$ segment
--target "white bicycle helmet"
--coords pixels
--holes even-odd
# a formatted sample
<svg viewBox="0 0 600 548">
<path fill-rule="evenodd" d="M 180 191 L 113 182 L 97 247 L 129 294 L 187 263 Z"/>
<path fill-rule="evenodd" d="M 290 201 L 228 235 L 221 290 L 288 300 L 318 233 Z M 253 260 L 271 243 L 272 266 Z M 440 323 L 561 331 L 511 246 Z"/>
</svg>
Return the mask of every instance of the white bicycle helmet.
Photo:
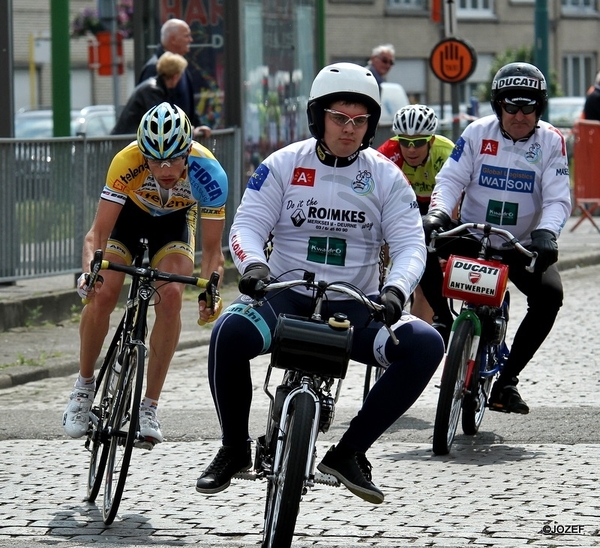
<svg viewBox="0 0 600 548">
<path fill-rule="evenodd" d="M 425 105 L 416 104 L 403 107 L 395 113 L 392 127 L 393 131 L 396 135 L 407 135 L 411 136 L 418 135 L 433 135 L 437 129 L 438 119 L 433 109 Z"/>
<path fill-rule="evenodd" d="M 143 117 L 138 128 L 137 137 L 138 146 L 143 155 L 148 158 L 157 160 L 175 158 L 187 153 L 192 142 L 192 128 L 188 117 L 180 107 L 167 102 L 163 102 L 149 110 Z"/>
<path fill-rule="evenodd" d="M 381 113 L 379 86 L 374 76 L 368 69 L 352 63 L 337 63 L 325 67 L 317 74 L 311 87 L 307 110 L 308 124 L 312 135 L 317 139 L 322 139 L 324 134 L 324 109 L 329 107 L 333 102 L 342 100 L 361 103 L 365 104 L 370 115 L 366 133 L 359 149 L 367 148 L 371 143 L 374 136 Z"/>
</svg>

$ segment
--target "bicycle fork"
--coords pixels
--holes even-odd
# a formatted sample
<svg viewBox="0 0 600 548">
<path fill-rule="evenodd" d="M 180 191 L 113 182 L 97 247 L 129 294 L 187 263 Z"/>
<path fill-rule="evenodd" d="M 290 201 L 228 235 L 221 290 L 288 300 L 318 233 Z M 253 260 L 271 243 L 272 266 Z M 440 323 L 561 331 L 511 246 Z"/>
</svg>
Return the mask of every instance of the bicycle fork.
<svg viewBox="0 0 600 548">
<path fill-rule="evenodd" d="M 469 321 L 473 324 L 474 332 L 471 347 L 470 346 L 467 362 L 467 371 L 466 371 L 464 384 L 462 389 L 463 393 L 467 393 L 471 384 L 471 380 L 474 373 L 478 355 L 482 329 L 481 321 L 474 311 L 467 309 L 462 311 L 453 323 L 448 345 L 450 347 L 457 325 L 463 321 Z"/>
</svg>

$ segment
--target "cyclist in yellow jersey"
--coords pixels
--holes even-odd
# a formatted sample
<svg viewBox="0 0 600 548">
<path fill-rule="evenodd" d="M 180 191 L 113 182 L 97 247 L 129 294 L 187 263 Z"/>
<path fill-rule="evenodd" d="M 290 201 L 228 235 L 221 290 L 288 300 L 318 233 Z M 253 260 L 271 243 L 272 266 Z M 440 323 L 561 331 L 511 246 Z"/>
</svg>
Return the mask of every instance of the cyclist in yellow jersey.
<svg viewBox="0 0 600 548">
<path fill-rule="evenodd" d="M 87 432 L 95 385 L 94 368 L 109 328 L 109 318 L 117 303 L 124 280 L 124 273 L 108 270 L 102 272 L 103 279 L 91 291 L 88 286 L 90 262 L 96 249 L 103 249 L 106 260 L 122 264 L 131 264 L 140 237 L 147 238 L 150 266 L 169 272 L 185 275 L 193 275 L 196 226 L 199 206 L 202 240 L 201 277 L 208 278 L 213 271 L 223 273 L 222 235 L 224 226 L 228 184 L 224 170 L 209 150 L 192 141 L 192 126 L 182 109 L 165 102 L 151 109 L 144 115 L 138 129 L 137 140 L 118 152 L 110 165 L 93 224 L 85 238 L 82 256 L 83 273 L 78 281 L 77 290 L 80 296 L 89 300 L 82 313 L 80 328 L 80 371 L 63 417 L 63 427 L 70 437 L 81 437 Z M 156 284 L 157 293 L 154 304 L 155 322 L 150 338 L 146 393 L 140 409 L 140 434 L 153 444 L 164 440 L 156 414 L 159 397 L 179 338 L 183 285 L 174 283 Z M 218 307 L 207 309 L 205 300 L 200 300 L 200 320 L 213 321 L 218 314 Z"/>
<path fill-rule="evenodd" d="M 392 129 L 396 135 L 382 144 L 377 150 L 394 162 L 403 172 L 411 184 L 416 194 L 420 211 L 422 215 L 427 213 L 433 189 L 435 185 L 435 177 L 453 150 L 454 144 L 451 140 L 441 135 L 436 135 L 438 120 L 434 111 L 426 105 L 417 104 L 405 106 L 395 113 Z M 432 310 L 425 299 L 419 285 L 413 294 L 411 312 L 418 317 L 430 323 L 434 323 Z"/>
</svg>

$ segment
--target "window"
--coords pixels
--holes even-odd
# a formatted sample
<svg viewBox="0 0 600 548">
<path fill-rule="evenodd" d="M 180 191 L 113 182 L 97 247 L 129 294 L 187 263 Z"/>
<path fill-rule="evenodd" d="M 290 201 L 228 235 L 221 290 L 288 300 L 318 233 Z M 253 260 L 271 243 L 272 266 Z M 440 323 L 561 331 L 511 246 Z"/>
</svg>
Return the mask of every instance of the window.
<svg viewBox="0 0 600 548">
<path fill-rule="evenodd" d="M 562 0 L 563 13 L 573 14 L 582 13 L 588 13 L 592 11 L 596 11 L 597 7 L 597 0 Z"/>
<path fill-rule="evenodd" d="M 494 16 L 494 0 L 459 0 L 457 4 L 457 16 L 462 17 L 489 17 Z"/>
<path fill-rule="evenodd" d="M 426 8 L 425 0 L 387 0 L 387 8 L 400 8 L 419 9 L 421 10 Z"/>
<path fill-rule="evenodd" d="M 596 72 L 595 69 L 596 66 L 594 54 L 590 53 L 588 54 L 569 54 L 564 56 L 562 62 L 562 90 L 565 96 L 584 96 L 590 86 L 594 81 Z"/>
</svg>

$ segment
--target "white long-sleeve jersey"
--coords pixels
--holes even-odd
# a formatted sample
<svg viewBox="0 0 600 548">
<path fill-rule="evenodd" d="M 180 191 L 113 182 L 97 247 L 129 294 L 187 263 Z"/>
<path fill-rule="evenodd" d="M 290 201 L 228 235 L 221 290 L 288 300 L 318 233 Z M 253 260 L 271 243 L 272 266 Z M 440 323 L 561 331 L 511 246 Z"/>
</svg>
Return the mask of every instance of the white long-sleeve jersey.
<svg viewBox="0 0 600 548">
<path fill-rule="evenodd" d="M 407 299 L 418 283 L 424 270 L 426 254 L 421 219 L 414 192 L 402 172 L 390 161 L 371 147 L 361 151 L 351 158 L 336 158 L 328 154 L 311 138 L 288 146 L 272 154 L 261 163 L 251 177 L 230 231 L 229 245 L 237 268 L 242 273 L 250 263 L 265 263 L 264 243 L 273 233 L 273 249 L 268 262 L 272 275 L 284 280 L 299 278 L 300 272 L 285 273 L 292 269 L 304 269 L 315 273 L 317 279 L 350 282 L 370 295 L 378 293 L 379 277 L 379 252 L 383 241 L 387 242 L 393 264 L 385 285 L 397 286 Z"/>
<path fill-rule="evenodd" d="M 450 215 L 464 193 L 461 209 L 461 221 L 466 222 L 484 222 L 507 229 L 525 245 L 531 242 L 530 233 L 536 229 L 548 229 L 558 237 L 571 212 L 569 169 L 564 138 L 558 130 L 546 122 L 540 120 L 534 133 L 528 139 L 514 142 L 502 134 L 497 116 L 491 115 L 475 121 L 465 128 L 451 155 L 436 177 L 436 182 L 429 210 L 440 209 Z"/>
</svg>

